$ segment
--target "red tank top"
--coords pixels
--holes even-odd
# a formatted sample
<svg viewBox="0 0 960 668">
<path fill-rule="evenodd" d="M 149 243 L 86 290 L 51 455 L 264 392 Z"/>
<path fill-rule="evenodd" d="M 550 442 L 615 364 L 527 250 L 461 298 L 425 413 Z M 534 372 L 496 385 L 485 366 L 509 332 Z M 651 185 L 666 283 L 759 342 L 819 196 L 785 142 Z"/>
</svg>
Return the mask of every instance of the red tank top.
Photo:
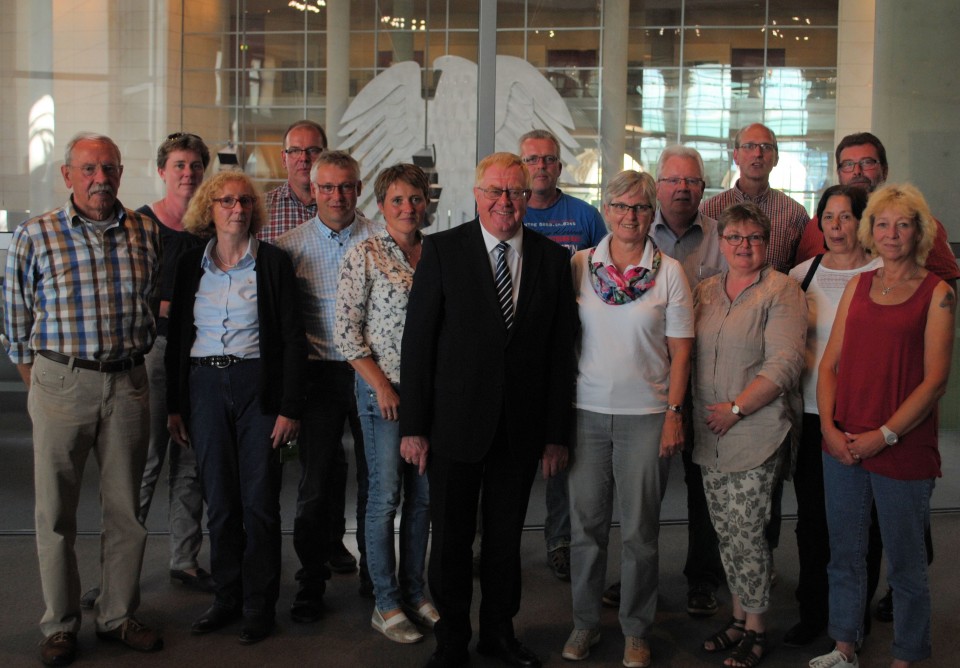
<svg viewBox="0 0 960 668">
<path fill-rule="evenodd" d="M 876 270 L 862 273 L 849 307 L 838 369 L 835 420 L 841 430 L 854 434 L 880 428 L 922 381 L 924 366 L 924 335 L 932 292 L 941 280 L 930 272 L 913 295 L 904 303 L 895 305 L 880 305 L 871 300 L 869 292 Z M 924 420 L 907 434 L 901 435 L 897 444 L 862 462 L 863 469 L 898 480 L 914 480 L 940 477 L 940 455 L 938 449 L 937 411 L 935 407 Z"/>
</svg>

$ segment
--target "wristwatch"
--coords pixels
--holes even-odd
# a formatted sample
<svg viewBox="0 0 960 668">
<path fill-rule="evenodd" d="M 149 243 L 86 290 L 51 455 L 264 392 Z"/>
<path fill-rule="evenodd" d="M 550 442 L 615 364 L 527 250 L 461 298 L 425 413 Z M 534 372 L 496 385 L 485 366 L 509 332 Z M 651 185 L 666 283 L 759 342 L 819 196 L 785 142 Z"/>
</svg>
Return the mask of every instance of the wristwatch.
<svg viewBox="0 0 960 668">
<path fill-rule="evenodd" d="M 744 416 L 741 411 L 741 407 L 737 405 L 734 400 L 731 404 L 731 412 L 738 417 L 743 418 Z"/>
<path fill-rule="evenodd" d="M 887 446 L 892 446 L 898 443 L 899 438 L 897 434 L 892 431 L 885 425 L 881 425 L 879 428 L 884 437 L 885 442 Z"/>
<path fill-rule="evenodd" d="M 682 406 L 677 404 L 668 404 L 667 409 L 671 411 L 680 415 L 683 413 Z"/>
</svg>

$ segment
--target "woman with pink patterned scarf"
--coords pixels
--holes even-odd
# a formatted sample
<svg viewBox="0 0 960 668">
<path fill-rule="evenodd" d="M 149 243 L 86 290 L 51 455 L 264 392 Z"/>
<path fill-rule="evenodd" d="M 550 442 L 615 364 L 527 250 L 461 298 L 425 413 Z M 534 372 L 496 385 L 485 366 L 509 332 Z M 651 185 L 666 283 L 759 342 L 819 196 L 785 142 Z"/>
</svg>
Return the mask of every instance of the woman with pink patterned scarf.
<svg viewBox="0 0 960 668">
<path fill-rule="evenodd" d="M 618 500 L 622 536 L 620 622 L 625 641 L 624 666 L 641 668 L 650 664 L 648 638 L 655 616 L 658 587 L 658 543 L 660 504 L 671 457 L 682 449 L 684 437 L 682 406 L 687 392 L 694 327 L 690 290 L 681 264 L 661 253 L 648 233 L 654 217 L 656 198 L 655 184 L 650 175 L 629 170 L 614 176 L 603 197 L 603 213 L 610 232 L 596 248 L 578 252 L 572 260 L 582 332 L 578 370 L 576 448 L 569 474 L 572 537 L 571 564 L 574 628 L 561 653 L 567 660 L 582 660 L 600 639 L 601 600 L 606 574 L 608 537 L 614 499 Z"/>
</svg>

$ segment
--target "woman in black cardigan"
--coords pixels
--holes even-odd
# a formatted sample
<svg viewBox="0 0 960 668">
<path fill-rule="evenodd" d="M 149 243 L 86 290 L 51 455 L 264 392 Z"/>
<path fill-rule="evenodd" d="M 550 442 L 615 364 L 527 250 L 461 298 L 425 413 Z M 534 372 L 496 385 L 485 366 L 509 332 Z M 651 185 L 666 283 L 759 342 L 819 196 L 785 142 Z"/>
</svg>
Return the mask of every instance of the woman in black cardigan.
<svg viewBox="0 0 960 668">
<path fill-rule="evenodd" d="M 241 172 L 223 172 L 200 186 L 183 220 L 184 229 L 211 240 L 205 246 L 185 253 L 178 265 L 170 314 L 168 342 L 165 361 L 168 375 L 168 427 L 173 438 L 182 446 L 195 448 L 207 503 L 211 551 L 211 569 L 216 585 L 215 603 L 192 625 L 193 633 L 208 633 L 243 617 L 240 642 L 249 645 L 269 636 L 275 625 L 275 607 L 279 592 L 281 532 L 279 498 L 281 483 L 280 446 L 297 437 L 302 406 L 306 343 L 293 267 L 286 253 L 255 238 L 266 217 L 254 184 Z"/>
</svg>

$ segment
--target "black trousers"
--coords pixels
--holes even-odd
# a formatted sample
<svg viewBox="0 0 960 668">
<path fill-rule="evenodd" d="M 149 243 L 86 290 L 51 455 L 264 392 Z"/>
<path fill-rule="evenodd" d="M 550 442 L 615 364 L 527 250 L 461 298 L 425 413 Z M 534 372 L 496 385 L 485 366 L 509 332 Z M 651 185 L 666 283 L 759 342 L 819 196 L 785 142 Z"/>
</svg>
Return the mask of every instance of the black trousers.
<svg viewBox="0 0 960 668">
<path fill-rule="evenodd" d="M 470 613 L 473 588 L 472 545 L 476 531 L 478 505 L 482 504 L 481 518 L 483 541 L 480 568 L 481 601 L 480 610 L 480 638 L 513 637 L 512 620 L 519 610 L 521 595 L 520 542 L 531 489 L 539 458 L 516 452 L 521 449 L 510 444 L 501 425 L 492 448 L 482 460 L 476 463 L 464 462 L 431 452 L 428 466 L 433 534 L 428 576 L 431 594 L 441 616 L 435 630 L 438 646 L 451 648 L 455 651 L 466 650 L 472 635 Z"/>
<path fill-rule="evenodd" d="M 822 460 L 822 438 L 819 415 L 803 413 L 802 433 L 794 476 L 794 485 L 797 502 L 797 520 L 796 531 L 799 565 L 798 585 L 795 594 L 799 604 L 800 621 L 812 627 L 825 627 L 828 621 L 828 584 L 827 567 L 830 559 L 829 538 L 826 515 Z"/>
</svg>

